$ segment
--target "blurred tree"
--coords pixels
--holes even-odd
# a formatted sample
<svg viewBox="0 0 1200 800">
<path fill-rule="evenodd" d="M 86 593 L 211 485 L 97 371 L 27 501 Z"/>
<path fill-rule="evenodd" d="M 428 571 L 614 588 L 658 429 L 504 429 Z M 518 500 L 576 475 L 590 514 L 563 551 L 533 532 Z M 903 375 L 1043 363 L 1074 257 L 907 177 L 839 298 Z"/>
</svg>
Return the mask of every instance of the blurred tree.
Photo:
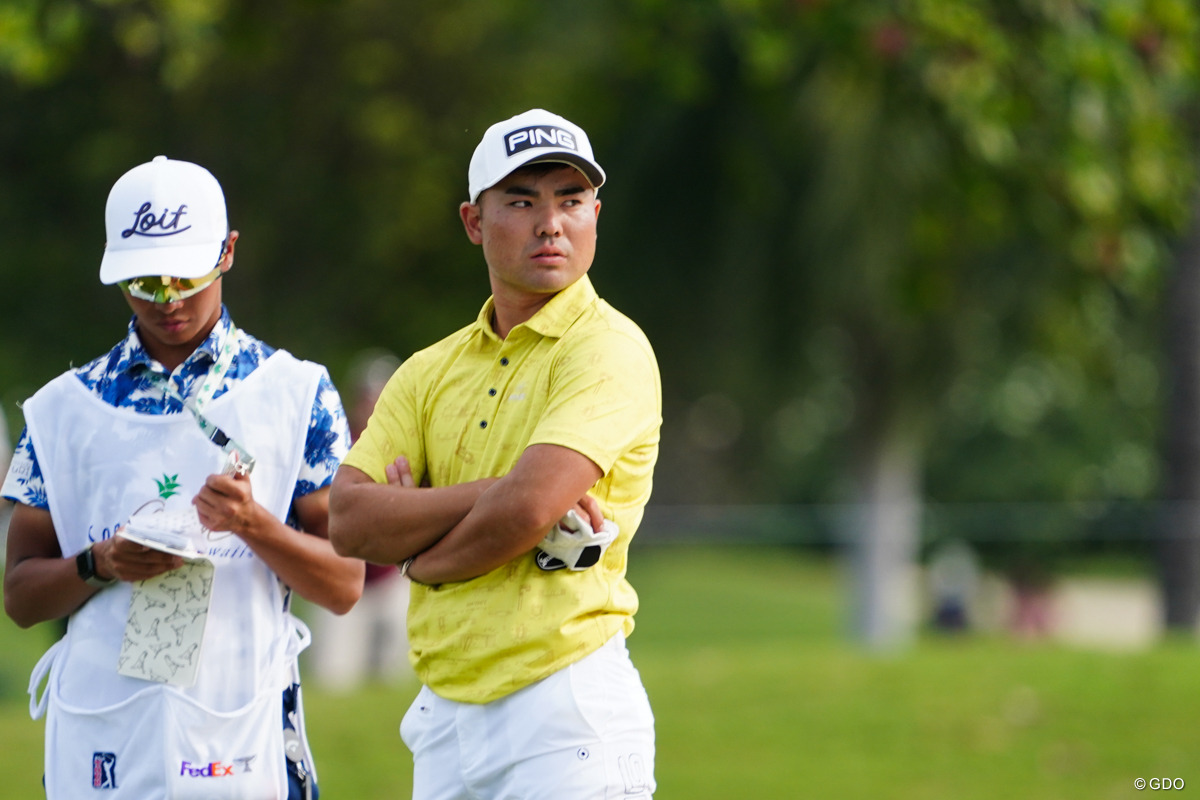
<svg viewBox="0 0 1200 800">
<path fill-rule="evenodd" d="M 608 173 L 595 282 L 600 290 L 647 329 L 663 363 L 665 420 L 658 502 L 851 502 L 866 511 L 853 531 L 862 566 L 858 629 L 869 642 L 887 645 L 904 639 L 905 569 L 915 558 L 922 497 L 945 501 L 1150 499 L 1160 486 L 1154 454 L 1160 365 L 1155 330 L 1169 237 L 1184 222 L 1194 171 L 1179 112 L 1196 94 L 1197 11 L 1188 0 L 903 0 L 839 4 L 826 0 L 634 0 L 559 5 L 525 0 L 227 2 L 223 0 L 13 0 L 0 8 L 0 272 L 11 300 L 0 325 L 0 395 L 7 409 L 65 366 L 94 356 L 120 335 L 121 300 L 95 286 L 104 197 L 119 172 L 160 152 L 207 164 L 227 188 L 232 223 L 243 232 L 229 297 L 237 321 L 267 340 L 340 369 L 364 345 L 408 353 L 469 320 L 488 291 L 478 253 L 461 235 L 454 207 L 465 194 L 465 165 L 484 125 L 532 106 L 546 106 L 586 124 Z M 1061 537 L 1058 521 L 1037 536 Z"/>
<path fill-rule="evenodd" d="M 638 94 L 612 173 L 638 175 L 638 200 L 607 188 L 623 237 L 617 248 L 652 266 L 637 276 L 647 314 L 670 315 L 661 298 L 674 297 L 685 311 L 663 322 L 653 339 L 676 360 L 677 394 L 697 401 L 673 411 L 687 418 L 688 432 L 672 463 L 707 491 L 766 496 L 818 485 L 804 473 L 827 470 L 835 448 L 848 447 L 851 482 L 825 484 L 864 511 L 854 528 L 860 589 L 857 628 L 867 641 L 887 646 L 908 636 L 909 566 L 915 559 L 923 477 L 938 462 L 943 493 L 967 486 L 961 474 L 987 476 L 974 499 L 1010 499 L 1022 484 L 1039 499 L 1144 498 L 1154 493 L 1155 352 L 1146 324 L 1157 304 L 1169 238 L 1185 218 L 1194 173 L 1179 110 L 1195 93 L 1196 12 L 1188 2 L 904 2 L 861 4 L 768 0 L 692 4 L 627 2 L 620 13 L 630 20 L 607 74 L 614 96 Z M 975 468 L 962 454 L 988 437 L 1017 459 L 1001 473 Z M 1039 467 L 1024 459 L 1040 434 L 1061 443 L 1066 433 L 1075 461 Z M 1082 434 L 1108 422 L 1117 427 L 1093 443 Z M 705 473 L 706 449 L 729 467 Z M 1107 459 L 1120 468 L 1099 471 L 1090 466 Z"/>
<path fill-rule="evenodd" d="M 223 182 L 233 226 L 240 229 L 238 268 L 226 280 L 230 307 L 237 321 L 268 341 L 333 366 L 335 378 L 357 349 L 373 344 L 408 353 L 470 320 L 487 294 L 486 276 L 478 253 L 462 235 L 456 206 L 466 196 L 466 162 L 485 125 L 544 101 L 569 114 L 573 69 L 560 55 L 529 43 L 547 40 L 558 26 L 577 33 L 554 38 L 582 58 L 603 45 L 587 39 L 579 10 L 546 15 L 528 0 L 393 4 L 377 0 L 229 3 L 218 0 L 23 0 L 0 7 L 0 158 L 0 226 L 5 232 L 0 268 L 14 301 L 1 324 L 0 385 L 7 410 L 58 371 L 98 354 L 120 335 L 121 298 L 95 285 L 95 271 L 103 241 L 102 211 L 108 188 L 123 171 L 160 153 L 203 163 Z"/>
<path fill-rule="evenodd" d="M 1164 598 L 1164 622 L 1169 630 L 1194 634 L 1200 621 L 1200 202 L 1196 202 L 1189 236 L 1180 248 L 1166 303 L 1166 351 L 1171 363 L 1164 448 L 1166 473 L 1164 484 L 1165 513 L 1159 531 L 1158 559 Z"/>
</svg>

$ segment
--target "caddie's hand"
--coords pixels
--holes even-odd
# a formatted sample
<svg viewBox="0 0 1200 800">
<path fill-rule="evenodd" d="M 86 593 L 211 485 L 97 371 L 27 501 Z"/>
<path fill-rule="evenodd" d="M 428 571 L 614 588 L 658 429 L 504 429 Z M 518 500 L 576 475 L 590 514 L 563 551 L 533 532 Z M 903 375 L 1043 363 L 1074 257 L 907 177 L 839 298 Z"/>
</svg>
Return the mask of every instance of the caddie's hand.
<svg viewBox="0 0 1200 800">
<path fill-rule="evenodd" d="M 201 523 L 210 531 L 230 531 L 240 534 L 245 533 L 254 523 L 257 509 L 257 505 L 253 497 L 250 476 L 246 474 L 212 474 L 206 479 L 205 484 L 193 499 Z"/>
<path fill-rule="evenodd" d="M 104 579 L 113 578 L 124 581 L 137 581 L 149 579 L 165 572 L 180 568 L 184 564 L 181 557 L 150 548 L 119 536 L 114 536 L 95 544 L 91 550 L 95 561 L 97 577 Z"/>
</svg>

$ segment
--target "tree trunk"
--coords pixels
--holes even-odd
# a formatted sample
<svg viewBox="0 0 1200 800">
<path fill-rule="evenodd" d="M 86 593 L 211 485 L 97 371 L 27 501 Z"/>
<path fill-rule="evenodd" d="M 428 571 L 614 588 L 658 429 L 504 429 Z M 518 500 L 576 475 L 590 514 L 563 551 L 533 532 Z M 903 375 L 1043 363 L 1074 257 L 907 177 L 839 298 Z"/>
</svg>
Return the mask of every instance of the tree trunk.
<svg viewBox="0 0 1200 800">
<path fill-rule="evenodd" d="M 918 437 L 894 421 L 868 440 L 860 452 L 858 497 L 851 535 L 853 630 L 855 637 L 871 649 L 895 649 L 911 642 L 917 618 L 917 562 L 921 505 L 919 490 L 920 445 Z"/>
<path fill-rule="evenodd" d="M 1195 632 L 1200 611 L 1200 202 L 1196 202 L 1191 232 L 1179 252 L 1166 300 L 1167 352 L 1169 376 L 1164 452 L 1166 474 L 1164 483 L 1165 509 L 1159 531 L 1159 570 L 1164 607 L 1164 624 L 1169 630 Z"/>
</svg>

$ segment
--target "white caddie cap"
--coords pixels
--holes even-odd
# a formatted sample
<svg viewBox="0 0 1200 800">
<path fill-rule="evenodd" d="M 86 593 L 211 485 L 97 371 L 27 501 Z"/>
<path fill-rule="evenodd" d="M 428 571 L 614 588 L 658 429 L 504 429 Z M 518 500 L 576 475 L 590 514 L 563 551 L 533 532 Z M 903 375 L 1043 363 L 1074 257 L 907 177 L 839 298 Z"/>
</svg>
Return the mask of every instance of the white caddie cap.
<svg viewBox="0 0 1200 800">
<path fill-rule="evenodd" d="M 562 117 L 542 109 L 534 109 L 493 125 L 487 129 L 475 150 L 469 165 L 469 197 L 472 204 L 476 203 L 480 194 L 522 166 L 536 162 L 561 162 L 576 167 L 588 180 L 594 189 L 599 189 L 605 180 L 605 173 L 596 161 L 586 133 L 576 125 Z"/>
<path fill-rule="evenodd" d="M 219 261 L 228 230 L 225 200 L 220 184 L 208 170 L 191 162 L 170 159 L 161 155 L 126 172 L 113 186 L 108 197 L 105 214 L 107 240 L 100 270 L 100 282 L 107 284 L 153 275 L 181 278 L 198 278 L 213 270 Z"/>
</svg>

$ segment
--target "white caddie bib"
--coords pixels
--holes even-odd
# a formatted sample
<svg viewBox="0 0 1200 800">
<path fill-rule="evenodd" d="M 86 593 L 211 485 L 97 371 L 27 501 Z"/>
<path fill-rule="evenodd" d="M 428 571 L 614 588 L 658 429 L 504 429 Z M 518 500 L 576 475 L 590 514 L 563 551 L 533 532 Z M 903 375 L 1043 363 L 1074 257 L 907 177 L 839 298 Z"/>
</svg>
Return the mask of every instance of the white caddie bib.
<svg viewBox="0 0 1200 800">
<path fill-rule="evenodd" d="M 274 573 L 237 536 L 227 533 L 193 542 L 212 568 L 207 618 L 190 687 L 140 679 L 118 673 L 125 631 L 130 618 L 131 584 L 120 583 L 99 592 L 70 617 L 66 635 L 40 661 L 31 683 L 31 711 L 47 713 L 45 772 L 47 797 L 98 800 L 169 798 L 285 798 L 288 792 L 283 751 L 281 693 L 290 682 L 298 653 L 307 642 L 307 630 L 285 609 L 285 593 Z M 208 475 L 221 471 L 226 455 L 203 435 L 190 413 L 154 416 L 105 404 L 69 372 L 45 386 L 24 405 L 27 426 L 43 473 L 51 514 L 63 554 L 75 554 L 88 543 L 107 538 L 136 511 L 186 509 Z M 299 469 L 321 368 L 278 350 L 240 384 L 207 405 L 204 414 L 254 454 L 257 462 L 251 480 L 254 498 L 280 520 L 286 517 Z M 169 625 L 159 625 L 138 643 L 146 648 L 176 635 Z M 35 692 L 44 675 L 48 681 L 39 701 Z"/>
</svg>

